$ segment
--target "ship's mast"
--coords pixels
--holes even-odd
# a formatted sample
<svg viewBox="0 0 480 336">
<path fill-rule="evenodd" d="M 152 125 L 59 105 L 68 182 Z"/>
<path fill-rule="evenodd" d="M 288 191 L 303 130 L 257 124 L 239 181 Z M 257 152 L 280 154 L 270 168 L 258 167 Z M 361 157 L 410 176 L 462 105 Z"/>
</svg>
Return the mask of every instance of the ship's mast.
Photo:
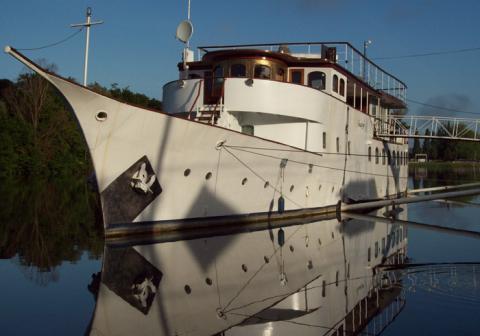
<svg viewBox="0 0 480 336">
<path fill-rule="evenodd" d="M 183 68 L 185 72 L 184 75 L 188 71 L 188 67 L 187 63 L 190 59 L 191 52 L 189 49 L 189 41 L 193 32 L 193 26 L 190 21 L 191 13 L 191 2 L 192 1 L 188 0 L 187 11 L 187 20 L 182 21 L 177 28 L 176 34 L 176 38 L 185 44 L 182 52 Z"/>
<path fill-rule="evenodd" d="M 83 85 L 85 86 L 87 85 L 88 63 L 89 48 L 90 32 L 90 27 L 93 25 L 103 24 L 103 21 L 96 21 L 92 22 L 91 19 L 92 11 L 91 7 L 88 7 L 86 13 L 86 21 L 85 23 L 75 24 L 71 24 L 71 27 L 86 27 L 86 40 L 85 53 L 84 68 Z"/>
</svg>

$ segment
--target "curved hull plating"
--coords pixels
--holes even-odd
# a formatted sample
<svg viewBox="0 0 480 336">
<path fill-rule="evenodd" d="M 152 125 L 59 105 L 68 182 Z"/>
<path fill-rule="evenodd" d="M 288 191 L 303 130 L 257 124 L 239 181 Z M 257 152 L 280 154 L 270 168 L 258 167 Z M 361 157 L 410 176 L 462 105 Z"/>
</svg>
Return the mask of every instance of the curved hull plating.
<svg viewBox="0 0 480 336">
<path fill-rule="evenodd" d="M 324 211 L 333 209 L 339 201 L 357 201 L 383 198 L 404 191 L 406 187 L 406 165 L 373 164 L 364 157 L 340 153 L 314 153 L 262 138 L 244 134 L 224 128 L 185 119 L 125 104 L 94 92 L 42 69 L 11 48 L 8 52 L 52 83 L 66 98 L 80 124 L 92 157 L 102 203 L 105 227 L 112 228 L 133 222 L 152 223 L 175 223 L 173 227 L 192 225 L 206 219 L 210 222 L 215 218 L 255 218 L 276 215 Z M 378 140 L 370 139 L 381 148 L 392 145 Z M 406 149 L 405 145 L 395 145 L 397 151 Z M 344 129 L 346 125 L 337 125 L 339 129 Z"/>
</svg>

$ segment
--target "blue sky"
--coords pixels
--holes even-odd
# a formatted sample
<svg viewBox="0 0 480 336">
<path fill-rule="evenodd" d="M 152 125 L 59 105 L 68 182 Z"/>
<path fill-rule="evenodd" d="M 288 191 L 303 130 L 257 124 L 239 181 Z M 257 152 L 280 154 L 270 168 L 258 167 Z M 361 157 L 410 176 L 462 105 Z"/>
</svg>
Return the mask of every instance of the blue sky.
<svg viewBox="0 0 480 336">
<path fill-rule="evenodd" d="M 371 58 L 480 47 L 480 1 L 466 0 L 449 1 L 421 0 L 388 1 L 314 0 L 269 0 L 245 1 L 192 0 L 192 17 L 194 32 L 191 43 L 193 47 L 201 45 L 309 41 L 348 41 L 360 49 L 364 40 L 371 38 L 373 42 L 368 51 Z M 0 44 L 23 48 L 42 46 L 62 39 L 72 33 L 71 23 L 83 22 L 86 6 L 93 7 L 93 20 L 105 20 L 104 24 L 92 29 L 89 77 L 89 81 L 96 81 L 106 86 L 115 83 L 160 99 L 162 85 L 178 77 L 176 64 L 180 59 L 182 44 L 174 39 L 176 25 L 186 17 L 186 0 L 144 0 L 140 1 L 114 0 L 17 0 L 4 2 L 0 14 Z M 456 109 L 480 112 L 480 87 L 477 80 L 480 76 L 480 51 L 447 55 L 401 59 L 379 60 L 378 64 L 404 81 L 409 87 L 408 95 L 411 99 Z M 60 74 L 73 77 L 81 81 L 83 68 L 84 34 L 82 33 L 63 44 L 49 49 L 24 52 L 32 59 L 44 59 L 57 65 Z M 3 53 L 0 57 L 0 78 L 14 79 L 22 70 L 22 66 Z M 410 103 L 412 113 L 428 113 L 432 111 Z"/>
</svg>

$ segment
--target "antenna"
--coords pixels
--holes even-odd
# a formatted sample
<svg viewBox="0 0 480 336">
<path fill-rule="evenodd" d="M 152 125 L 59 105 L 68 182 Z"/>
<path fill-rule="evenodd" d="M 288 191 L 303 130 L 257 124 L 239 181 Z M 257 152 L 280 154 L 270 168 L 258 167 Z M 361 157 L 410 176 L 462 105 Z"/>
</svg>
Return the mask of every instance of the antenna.
<svg viewBox="0 0 480 336">
<path fill-rule="evenodd" d="M 71 27 L 85 27 L 87 28 L 86 33 L 86 41 L 85 54 L 84 69 L 83 86 L 86 86 L 87 84 L 88 61 L 89 48 L 90 28 L 93 25 L 103 24 L 103 21 L 98 21 L 92 22 L 91 19 L 92 11 L 91 7 L 88 7 L 86 13 L 86 21 L 85 23 L 75 24 L 71 24 Z"/>
<path fill-rule="evenodd" d="M 192 36 L 193 32 L 193 27 L 192 23 L 188 20 L 183 20 L 178 26 L 176 32 L 176 38 L 182 42 L 187 44 L 187 48 L 188 46 L 190 37 Z"/>
<path fill-rule="evenodd" d="M 177 39 L 185 44 L 182 54 L 183 62 L 183 66 L 184 70 L 188 70 L 187 59 L 193 53 L 189 49 L 189 41 L 193 33 L 193 26 L 190 20 L 191 14 L 191 2 L 192 1 L 188 0 L 187 13 L 187 20 L 183 20 L 177 27 L 176 34 Z"/>
</svg>

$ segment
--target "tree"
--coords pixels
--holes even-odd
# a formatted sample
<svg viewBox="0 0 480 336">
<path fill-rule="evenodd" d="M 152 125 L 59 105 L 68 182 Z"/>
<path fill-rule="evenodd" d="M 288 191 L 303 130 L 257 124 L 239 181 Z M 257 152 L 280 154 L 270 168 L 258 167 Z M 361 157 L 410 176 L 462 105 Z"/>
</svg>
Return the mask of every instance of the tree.
<svg viewBox="0 0 480 336">
<path fill-rule="evenodd" d="M 47 96 L 50 84 L 43 78 L 37 74 L 30 72 L 25 72 L 19 76 L 17 82 L 14 86 L 10 86 L 5 89 L 3 93 L 6 102 L 10 110 L 15 112 L 18 117 L 25 122 L 31 124 L 33 131 L 33 137 L 34 145 L 37 146 L 37 136 L 42 110 L 47 99 Z M 47 64 L 45 60 L 41 60 L 37 62 L 50 72 L 55 72 L 57 67 L 53 64 Z"/>
</svg>

